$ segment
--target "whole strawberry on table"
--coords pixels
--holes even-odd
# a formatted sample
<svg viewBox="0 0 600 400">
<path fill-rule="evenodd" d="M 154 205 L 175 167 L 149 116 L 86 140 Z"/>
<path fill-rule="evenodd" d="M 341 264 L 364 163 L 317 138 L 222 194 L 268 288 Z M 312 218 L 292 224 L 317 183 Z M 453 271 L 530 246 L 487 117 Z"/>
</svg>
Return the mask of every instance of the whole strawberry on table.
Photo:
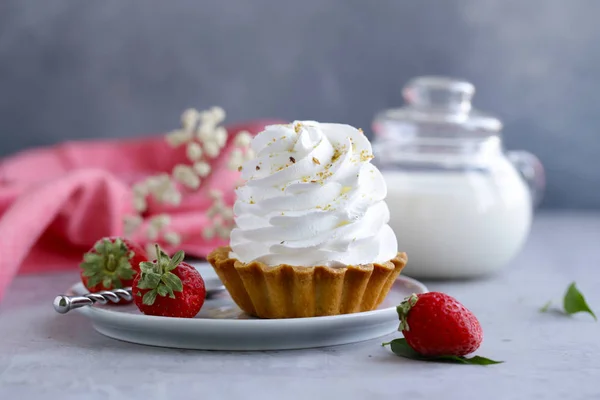
<svg viewBox="0 0 600 400">
<path fill-rule="evenodd" d="M 104 290 L 109 290 L 127 287 L 132 285 L 134 279 L 140 270 L 140 263 L 148 261 L 147 253 L 137 244 L 127 239 L 116 237 L 108 237 L 98 240 L 90 250 L 84 254 L 82 263 L 80 265 L 80 273 L 82 282 L 87 289 L 91 292 L 96 292 Z"/>
<path fill-rule="evenodd" d="M 132 290 L 135 303 L 139 310 L 147 315 L 187 318 L 192 318 L 197 315 L 204 303 L 206 293 L 204 281 L 199 272 L 189 264 L 183 262 L 185 255 L 184 251 L 179 251 L 170 257 L 156 245 L 157 259 L 151 262 L 141 262 L 140 267 L 140 273 L 134 280 Z"/>
<path fill-rule="evenodd" d="M 483 339 L 483 331 L 480 324 L 475 315 L 457 300 L 448 295 L 437 291 L 410 296 L 397 307 L 400 323 L 399 329 L 405 337 L 382 345 L 390 345 L 393 352 L 402 357 L 427 361 L 436 361 L 484 365 L 501 363 L 478 355 L 467 359 L 465 356 L 472 353 L 478 349 Z"/>
</svg>

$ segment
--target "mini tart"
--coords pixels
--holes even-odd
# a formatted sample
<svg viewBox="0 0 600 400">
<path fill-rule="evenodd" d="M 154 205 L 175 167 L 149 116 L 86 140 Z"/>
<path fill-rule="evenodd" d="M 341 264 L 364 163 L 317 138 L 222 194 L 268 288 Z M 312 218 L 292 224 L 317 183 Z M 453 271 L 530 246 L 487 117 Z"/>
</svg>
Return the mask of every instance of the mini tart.
<svg viewBox="0 0 600 400">
<path fill-rule="evenodd" d="M 236 304 L 247 314 L 262 318 L 295 318 L 347 314 L 375 310 L 382 302 L 407 261 L 407 253 L 398 253 L 394 259 L 381 264 L 368 264 L 335 268 L 323 266 L 303 267 L 286 265 L 268 266 L 259 262 L 244 263 L 229 257 L 231 247 L 225 246 L 216 249 L 208 255 L 208 259 Z"/>
</svg>

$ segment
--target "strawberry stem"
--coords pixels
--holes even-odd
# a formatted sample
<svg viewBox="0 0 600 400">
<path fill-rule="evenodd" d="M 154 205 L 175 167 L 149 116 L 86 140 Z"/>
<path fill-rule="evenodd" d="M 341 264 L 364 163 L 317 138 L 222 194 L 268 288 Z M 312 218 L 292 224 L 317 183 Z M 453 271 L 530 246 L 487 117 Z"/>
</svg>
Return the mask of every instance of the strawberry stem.
<svg viewBox="0 0 600 400">
<path fill-rule="evenodd" d="M 414 293 L 408 297 L 399 305 L 398 305 L 396 309 L 400 319 L 400 324 L 398 330 L 401 331 L 410 331 L 410 328 L 407 321 L 408 315 L 410 311 L 418 301 L 418 296 Z"/>
<path fill-rule="evenodd" d="M 106 269 L 111 272 L 114 272 L 116 269 L 116 260 L 113 254 L 108 254 L 106 265 Z"/>
</svg>

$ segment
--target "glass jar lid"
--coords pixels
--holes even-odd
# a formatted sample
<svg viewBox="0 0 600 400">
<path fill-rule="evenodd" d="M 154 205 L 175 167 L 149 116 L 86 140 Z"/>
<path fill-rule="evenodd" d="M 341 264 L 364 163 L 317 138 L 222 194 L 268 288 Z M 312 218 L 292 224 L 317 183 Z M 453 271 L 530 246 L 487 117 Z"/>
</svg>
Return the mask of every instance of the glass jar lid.
<svg viewBox="0 0 600 400">
<path fill-rule="evenodd" d="M 471 103 L 475 90 L 475 86 L 466 81 L 437 76 L 425 76 L 415 78 L 407 83 L 403 89 L 403 96 L 406 103 L 404 107 L 382 111 L 376 116 L 373 126 L 376 136 L 384 137 L 396 136 L 399 130 L 415 135 L 451 137 L 486 137 L 499 134 L 503 124 L 498 118 L 473 108 Z"/>
</svg>

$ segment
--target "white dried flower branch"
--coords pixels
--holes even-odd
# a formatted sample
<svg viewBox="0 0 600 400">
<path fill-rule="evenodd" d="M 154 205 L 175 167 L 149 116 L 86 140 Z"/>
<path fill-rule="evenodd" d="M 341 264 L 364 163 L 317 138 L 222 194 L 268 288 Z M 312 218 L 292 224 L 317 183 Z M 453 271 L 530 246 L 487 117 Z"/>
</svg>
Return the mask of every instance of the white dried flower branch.
<svg viewBox="0 0 600 400">
<path fill-rule="evenodd" d="M 223 199 L 223 193 L 218 190 L 214 189 L 210 193 L 213 202 L 211 206 L 207 211 L 207 216 L 213 220 L 213 225 L 204 229 L 203 233 L 204 239 L 211 240 L 216 236 L 223 239 L 227 239 L 234 224 L 233 211 L 230 207 L 226 205 Z"/>
<path fill-rule="evenodd" d="M 194 109 L 185 110 L 181 116 L 181 128 L 166 134 L 166 141 L 172 147 L 186 146 L 186 156 L 188 163 L 177 164 L 170 173 L 164 173 L 149 177 L 133 186 L 133 206 L 137 214 L 126 216 L 123 222 L 126 236 L 131 236 L 142 226 L 143 220 L 142 216 L 147 210 L 149 198 L 153 198 L 158 203 L 177 206 L 181 203 L 183 194 L 178 188 L 177 182 L 191 192 L 199 189 L 204 181 L 212 172 L 210 161 L 220 155 L 227 142 L 229 134 L 221 124 L 225 118 L 225 111 L 219 107 L 213 107 L 202 112 Z M 215 237 L 227 239 L 234 224 L 232 206 L 225 203 L 223 199 L 223 193 L 214 189 L 210 191 L 213 202 L 207 213 L 213 225 L 205 227 L 202 233 L 204 238 L 209 240 Z M 170 219 L 168 215 L 162 214 L 151 218 L 143 233 L 148 240 L 153 241 L 161 240 L 175 247 L 182 242 L 181 233 L 169 230 Z M 239 131 L 235 136 L 233 143 L 234 147 L 227 162 L 227 167 L 233 170 L 239 170 L 244 162 L 253 158 L 255 154 L 250 147 L 252 137 L 248 131 Z M 155 252 L 154 245 L 150 243 L 147 247 L 150 256 Z"/>
</svg>

